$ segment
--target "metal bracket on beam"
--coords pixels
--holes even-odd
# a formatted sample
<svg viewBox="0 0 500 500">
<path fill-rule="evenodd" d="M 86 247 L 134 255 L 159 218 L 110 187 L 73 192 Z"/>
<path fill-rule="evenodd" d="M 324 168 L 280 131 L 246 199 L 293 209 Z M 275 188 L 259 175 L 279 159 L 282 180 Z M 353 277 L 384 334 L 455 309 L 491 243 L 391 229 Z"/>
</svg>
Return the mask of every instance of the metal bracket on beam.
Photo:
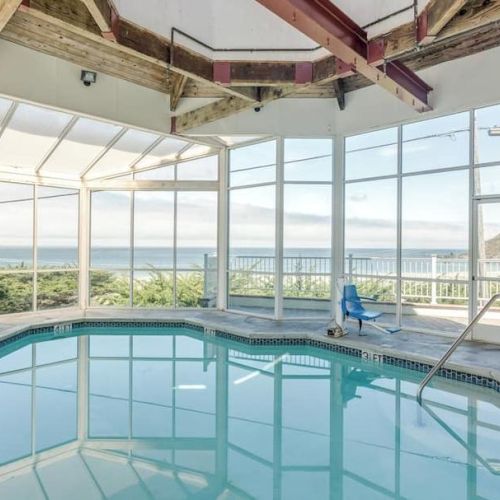
<svg viewBox="0 0 500 500">
<path fill-rule="evenodd" d="M 231 83 L 231 63 L 227 61 L 213 61 L 213 78 L 214 82 L 228 87 Z"/>
<path fill-rule="evenodd" d="M 342 78 L 343 78 L 354 75 L 356 71 L 356 69 L 354 65 L 349 63 L 347 63 L 340 59 L 336 57 L 336 70 L 335 72 L 337 77 Z"/>
<path fill-rule="evenodd" d="M 426 45 L 434 41 L 435 37 L 434 35 L 429 35 L 429 23 L 428 10 L 425 8 L 417 18 L 417 29 L 416 36 L 418 45 Z"/>
<path fill-rule="evenodd" d="M 373 39 L 368 42 L 368 55 L 367 60 L 369 65 L 375 66 L 379 66 L 383 64 L 385 59 L 385 41 L 382 39 Z"/>
<path fill-rule="evenodd" d="M 119 27 L 120 19 L 119 15 L 114 6 L 111 6 L 111 24 L 110 22 L 111 31 L 107 32 L 102 32 L 102 36 L 106 39 L 112 41 L 117 41 L 119 33 Z"/>
<path fill-rule="evenodd" d="M 312 62 L 298 62 L 295 66 L 295 84 L 308 84 L 312 82 L 313 78 L 313 66 Z"/>
</svg>

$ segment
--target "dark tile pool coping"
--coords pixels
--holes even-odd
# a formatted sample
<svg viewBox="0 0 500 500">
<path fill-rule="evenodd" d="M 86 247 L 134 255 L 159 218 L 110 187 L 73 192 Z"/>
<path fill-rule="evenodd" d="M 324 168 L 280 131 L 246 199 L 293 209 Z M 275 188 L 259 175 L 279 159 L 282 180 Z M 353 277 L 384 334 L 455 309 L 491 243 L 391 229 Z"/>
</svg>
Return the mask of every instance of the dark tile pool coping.
<svg viewBox="0 0 500 500">
<path fill-rule="evenodd" d="M 269 333 L 264 334 L 229 331 L 202 325 L 207 321 L 193 319 L 192 320 L 156 319 L 147 320 L 139 319 L 74 319 L 50 321 L 42 326 L 25 326 L 9 333 L 5 332 L 1 335 L 0 348 L 4 346 L 36 334 L 62 334 L 85 328 L 100 327 L 138 327 L 161 328 L 186 328 L 203 334 L 226 339 L 254 346 L 307 346 L 335 352 L 374 362 L 424 373 L 428 372 L 433 366 L 432 362 L 410 358 L 419 358 L 418 354 L 409 357 L 406 353 L 388 354 L 375 345 L 355 347 L 351 345 L 345 345 L 344 337 L 339 339 L 315 334 L 279 333 L 274 336 Z M 466 370 L 451 368 L 449 364 L 438 372 L 439 377 L 449 380 L 462 382 L 493 390 L 500 393 L 500 377 L 496 378 L 475 372 L 474 367 L 467 367 Z"/>
</svg>

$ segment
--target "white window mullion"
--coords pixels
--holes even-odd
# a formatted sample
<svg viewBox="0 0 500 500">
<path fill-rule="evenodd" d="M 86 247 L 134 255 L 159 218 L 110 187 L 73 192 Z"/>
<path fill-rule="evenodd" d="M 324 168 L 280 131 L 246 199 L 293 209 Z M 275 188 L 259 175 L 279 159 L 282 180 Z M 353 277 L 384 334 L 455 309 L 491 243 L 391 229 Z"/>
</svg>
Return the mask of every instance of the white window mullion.
<svg viewBox="0 0 500 500">
<path fill-rule="evenodd" d="M 283 229 L 284 221 L 284 141 L 283 137 L 278 137 L 276 144 L 276 183 L 275 230 L 276 233 L 275 242 L 275 319 L 282 319 L 283 315 L 283 237 L 284 233 Z"/>
<path fill-rule="evenodd" d="M 84 310 L 89 306 L 89 297 L 90 287 L 89 285 L 90 273 L 89 269 L 90 265 L 90 241 L 91 213 L 91 198 L 90 190 L 86 188 L 81 188 L 79 195 L 79 277 L 79 300 L 80 308 Z"/>
<path fill-rule="evenodd" d="M 400 327 L 402 326 L 402 276 L 402 198 L 402 165 L 403 161 L 402 150 L 402 128 L 401 124 L 398 128 L 397 164 L 397 235 L 396 262 L 396 325 Z"/>
<path fill-rule="evenodd" d="M 342 282 L 345 272 L 344 254 L 345 228 L 344 214 L 345 212 L 345 193 L 344 172 L 345 168 L 344 145 L 344 136 L 335 136 L 333 143 L 334 150 L 332 155 L 333 161 L 333 187 L 332 192 L 333 200 L 331 260 L 331 281 L 332 305 L 333 309 L 332 314 L 339 325 L 343 324 L 343 316 L 341 308 L 341 302 L 343 290 L 337 286 L 338 281 Z"/>
<path fill-rule="evenodd" d="M 228 182 L 228 170 L 229 150 L 226 148 L 219 152 L 219 180 L 218 203 L 218 225 L 217 232 L 218 236 L 217 251 L 217 309 L 223 310 L 227 308 L 228 261 L 228 255 L 229 249 L 228 245 L 229 231 Z"/>
</svg>

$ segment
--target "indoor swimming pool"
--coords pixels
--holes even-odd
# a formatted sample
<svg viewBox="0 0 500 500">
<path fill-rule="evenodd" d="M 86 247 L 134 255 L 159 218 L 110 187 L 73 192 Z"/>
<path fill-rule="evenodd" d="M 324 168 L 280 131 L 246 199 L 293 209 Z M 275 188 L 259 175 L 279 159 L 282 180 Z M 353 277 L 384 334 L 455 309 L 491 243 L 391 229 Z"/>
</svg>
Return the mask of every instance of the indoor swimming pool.
<svg viewBox="0 0 500 500">
<path fill-rule="evenodd" d="M 0 496 L 1 500 L 74 499 L 333 499 L 500 499 L 500 395 L 492 390 L 436 377 L 424 394 L 424 407 L 418 406 L 414 394 L 424 374 L 319 348 L 294 345 L 250 345 L 179 326 L 82 326 L 60 333 L 36 333 L 3 345 L 0 350 Z"/>
</svg>

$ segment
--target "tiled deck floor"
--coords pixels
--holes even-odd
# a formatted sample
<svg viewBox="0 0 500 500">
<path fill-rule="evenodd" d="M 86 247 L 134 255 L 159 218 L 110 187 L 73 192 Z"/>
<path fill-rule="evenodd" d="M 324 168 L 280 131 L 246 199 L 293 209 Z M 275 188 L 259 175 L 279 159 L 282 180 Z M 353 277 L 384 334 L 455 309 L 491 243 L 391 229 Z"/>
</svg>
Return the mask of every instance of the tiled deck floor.
<svg viewBox="0 0 500 500">
<path fill-rule="evenodd" d="M 114 309 L 91 309 L 84 312 L 77 310 L 62 310 L 0 317 L 0 338 L 10 335 L 21 328 L 62 321 L 74 321 L 80 319 L 98 320 L 102 319 L 115 320 L 127 319 L 148 320 L 190 320 L 208 327 L 246 336 L 271 337 L 299 337 L 320 338 L 327 342 L 333 342 L 338 344 L 424 362 L 433 363 L 437 361 L 452 343 L 453 339 L 449 337 L 419 333 L 402 331 L 391 335 L 385 334 L 367 326 L 362 329 L 366 336 L 358 336 L 356 324 L 351 323 L 347 326 L 352 333 L 340 339 L 327 338 L 325 334 L 328 322 L 324 320 L 295 320 L 277 321 L 218 311 L 181 311 Z M 500 345 L 475 342 L 465 342 L 457 350 L 447 366 L 459 370 L 491 377 L 500 380 Z"/>
</svg>

